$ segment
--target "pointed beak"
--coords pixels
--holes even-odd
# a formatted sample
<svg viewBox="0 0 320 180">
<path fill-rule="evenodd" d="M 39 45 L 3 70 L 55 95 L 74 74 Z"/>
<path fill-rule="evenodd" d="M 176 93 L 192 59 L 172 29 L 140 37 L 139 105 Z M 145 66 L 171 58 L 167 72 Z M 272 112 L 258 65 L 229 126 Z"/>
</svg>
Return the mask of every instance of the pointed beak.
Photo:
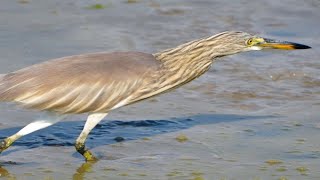
<svg viewBox="0 0 320 180">
<path fill-rule="evenodd" d="M 276 40 L 263 38 L 264 40 L 264 41 L 256 45 L 264 48 L 279 49 L 284 50 L 288 50 L 303 49 L 307 49 L 312 48 L 306 45 L 291 42 L 283 41 L 278 41 Z"/>
</svg>

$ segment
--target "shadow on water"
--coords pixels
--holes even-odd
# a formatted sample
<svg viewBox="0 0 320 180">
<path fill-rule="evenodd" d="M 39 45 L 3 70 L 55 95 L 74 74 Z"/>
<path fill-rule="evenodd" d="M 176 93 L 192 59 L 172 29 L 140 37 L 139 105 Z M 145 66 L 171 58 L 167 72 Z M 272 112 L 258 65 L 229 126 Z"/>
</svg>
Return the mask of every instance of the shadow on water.
<svg viewBox="0 0 320 180">
<path fill-rule="evenodd" d="M 188 117 L 174 118 L 167 120 L 141 120 L 133 121 L 105 120 L 95 127 L 88 137 L 87 144 L 89 147 L 93 147 L 101 145 L 106 145 L 115 143 L 119 140 L 134 140 L 166 133 L 173 132 L 189 128 L 197 125 L 201 125 L 225 122 L 229 122 L 245 120 L 253 120 L 270 118 L 274 118 L 276 116 L 245 116 L 237 115 L 215 114 L 202 114 Z M 36 148 L 42 146 L 73 146 L 75 140 L 80 133 L 84 125 L 84 121 L 71 121 L 67 122 L 61 122 L 47 128 L 43 129 L 21 138 L 12 145 L 17 146 L 23 146 L 27 148 Z M 0 139 L 5 138 L 19 131 L 22 127 L 4 129 L 0 130 Z M 12 150 L 8 149 L 2 153 L 10 153 L 17 150 Z"/>
</svg>

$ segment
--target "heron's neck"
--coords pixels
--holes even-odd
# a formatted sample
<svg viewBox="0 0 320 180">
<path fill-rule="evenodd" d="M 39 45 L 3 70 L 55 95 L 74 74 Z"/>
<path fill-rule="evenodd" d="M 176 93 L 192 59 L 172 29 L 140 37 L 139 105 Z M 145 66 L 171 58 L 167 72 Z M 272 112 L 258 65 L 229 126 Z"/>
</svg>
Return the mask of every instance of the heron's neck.
<svg viewBox="0 0 320 180">
<path fill-rule="evenodd" d="M 174 66 L 193 65 L 198 63 L 207 62 L 212 62 L 215 58 L 224 56 L 237 53 L 241 51 L 241 49 L 235 50 L 230 47 L 233 43 L 234 40 L 230 36 L 229 38 L 228 32 L 223 32 L 213 36 L 193 41 L 180 45 L 176 48 L 168 49 L 158 53 L 154 54 L 155 57 L 165 65 L 169 66 L 173 65 Z"/>
<path fill-rule="evenodd" d="M 165 73 L 162 73 L 161 78 L 158 80 L 160 87 L 162 90 L 175 88 L 179 86 L 189 82 L 194 79 L 200 76 L 208 70 L 213 62 L 213 58 L 220 55 L 216 53 L 213 53 L 208 44 L 208 41 L 203 39 L 204 40 L 198 40 L 183 44 L 175 48 L 166 50 L 155 54 L 154 55 L 157 60 L 161 61 L 162 65 L 161 70 Z"/>
<path fill-rule="evenodd" d="M 169 49 L 152 55 L 162 63 L 161 67 L 157 73 L 153 73 L 156 79 L 154 80 L 158 83 L 152 83 L 148 85 L 146 89 L 142 89 L 140 94 L 144 94 L 138 98 L 142 99 L 156 95 L 178 87 L 187 83 L 200 76 L 208 70 L 213 62 L 214 58 L 221 55 L 218 53 L 213 53 L 208 44 L 208 39 L 202 39 L 183 44 L 175 48 Z"/>
<path fill-rule="evenodd" d="M 209 43 L 208 39 L 201 39 L 197 40 L 183 44 L 175 48 L 170 49 L 154 54 L 157 60 L 161 61 L 164 67 L 169 70 L 178 73 L 184 71 L 190 73 L 191 76 L 198 76 L 204 73 L 209 68 L 213 61 L 215 57 L 219 57 L 224 55 L 223 52 L 215 52 L 212 44 Z"/>
</svg>

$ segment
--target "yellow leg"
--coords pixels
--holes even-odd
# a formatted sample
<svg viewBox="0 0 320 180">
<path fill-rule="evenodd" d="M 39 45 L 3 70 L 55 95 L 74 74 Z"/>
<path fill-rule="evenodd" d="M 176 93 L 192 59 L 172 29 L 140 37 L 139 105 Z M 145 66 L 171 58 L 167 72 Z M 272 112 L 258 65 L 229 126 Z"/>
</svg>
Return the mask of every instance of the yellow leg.
<svg viewBox="0 0 320 180">
<path fill-rule="evenodd" d="M 31 133 L 38 130 L 45 128 L 61 120 L 65 116 L 58 116 L 52 113 L 48 113 L 47 116 L 41 118 L 29 124 L 20 130 L 20 131 L 13 135 L 5 139 L 0 142 L 0 153 L 12 145 L 15 141 L 21 137 Z"/>
<path fill-rule="evenodd" d="M 87 150 L 84 143 L 76 143 L 75 146 L 76 150 L 81 154 L 82 154 L 86 161 L 90 161 L 94 162 L 98 160 L 88 149 Z"/>
<path fill-rule="evenodd" d="M 85 147 L 85 140 L 86 140 L 88 135 L 93 128 L 108 114 L 106 113 L 96 113 L 94 114 L 90 114 L 88 117 L 84 127 L 81 133 L 77 139 L 75 145 L 76 150 L 84 157 L 86 161 L 95 161 L 99 160 Z"/>
<path fill-rule="evenodd" d="M 14 142 L 21 137 L 22 136 L 20 136 L 16 134 L 14 135 L 13 135 L 5 139 L 0 142 L 0 153 L 2 152 L 6 149 L 10 147 L 13 143 Z"/>
</svg>

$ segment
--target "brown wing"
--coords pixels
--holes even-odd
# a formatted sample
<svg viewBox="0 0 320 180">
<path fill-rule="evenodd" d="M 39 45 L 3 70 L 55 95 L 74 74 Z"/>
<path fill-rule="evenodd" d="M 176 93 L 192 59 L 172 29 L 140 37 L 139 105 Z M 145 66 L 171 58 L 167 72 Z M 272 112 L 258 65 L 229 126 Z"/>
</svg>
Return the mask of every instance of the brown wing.
<svg viewBox="0 0 320 180">
<path fill-rule="evenodd" d="M 116 106 L 124 105 L 132 93 L 136 91 L 142 85 L 146 83 L 148 74 L 156 72 L 160 65 L 153 55 L 136 52 L 116 52 L 112 53 L 99 53 L 80 55 L 51 60 L 43 63 L 34 65 L 3 76 L 0 81 L 0 100 L 17 102 L 29 108 L 41 110 L 55 111 L 61 113 L 106 112 Z"/>
</svg>

